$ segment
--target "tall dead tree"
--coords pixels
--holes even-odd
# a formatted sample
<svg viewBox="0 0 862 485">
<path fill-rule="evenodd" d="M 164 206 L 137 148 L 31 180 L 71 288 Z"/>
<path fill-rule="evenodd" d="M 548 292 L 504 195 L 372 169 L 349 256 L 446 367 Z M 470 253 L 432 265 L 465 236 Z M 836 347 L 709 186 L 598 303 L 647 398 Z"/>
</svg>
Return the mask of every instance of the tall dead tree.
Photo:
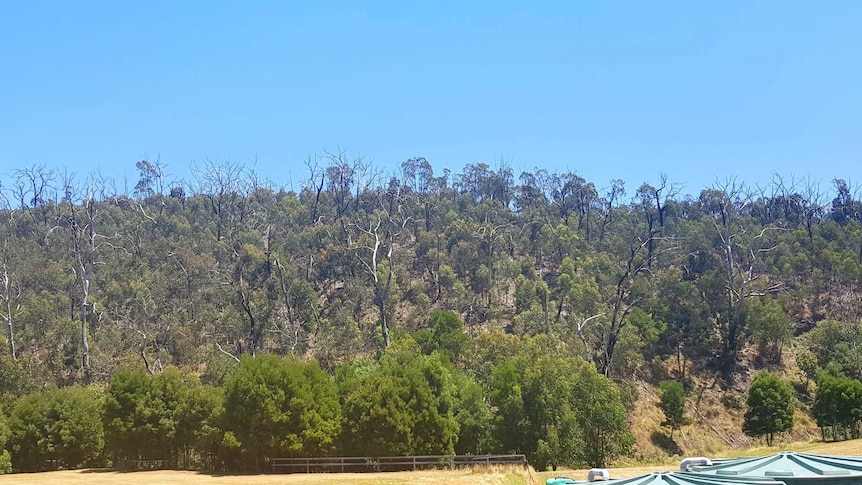
<svg viewBox="0 0 862 485">
<path fill-rule="evenodd" d="M 627 247 L 627 254 L 622 263 L 621 271 L 615 275 L 614 290 L 609 302 L 610 312 L 610 319 L 605 324 L 599 327 L 602 354 L 600 358 L 601 370 L 605 376 L 610 376 L 616 349 L 620 335 L 627 324 L 627 317 L 629 313 L 639 302 L 639 298 L 632 298 L 632 282 L 640 275 L 649 271 L 648 266 L 647 248 L 653 239 L 652 234 L 644 237 L 638 237 Z"/>
<path fill-rule="evenodd" d="M 393 247 L 397 238 L 404 229 L 411 218 L 407 217 L 401 217 L 401 213 L 391 214 L 379 209 L 363 223 L 357 222 L 350 223 L 347 243 L 349 248 L 354 251 L 362 266 L 373 282 L 374 303 L 378 310 L 378 320 L 385 346 L 390 345 L 390 331 L 386 307 L 391 295 L 395 272 L 395 265 L 393 257 Z"/>
<path fill-rule="evenodd" d="M 98 235 L 96 225 L 99 208 L 95 195 L 98 191 L 101 181 L 95 177 L 91 180 L 91 184 L 78 207 L 73 198 L 67 198 L 66 203 L 68 210 L 68 225 L 76 276 L 80 284 L 79 314 L 81 325 L 81 352 L 82 356 L 81 367 L 85 374 L 90 372 L 90 359 L 88 315 L 95 312 L 95 304 L 91 302 L 91 290 L 97 265 Z"/>
<path fill-rule="evenodd" d="M 779 228 L 773 224 L 757 227 L 752 226 L 745 216 L 745 211 L 753 199 L 744 184 L 731 180 L 723 183 L 717 183 L 710 189 L 702 191 L 700 201 L 702 208 L 711 215 L 710 219 L 720 242 L 717 255 L 722 260 L 725 289 L 725 306 L 719 309 L 715 317 L 722 340 L 723 346 L 719 364 L 728 376 L 735 370 L 737 358 L 747 326 L 744 304 L 747 299 L 777 292 L 781 287 L 780 283 L 769 283 L 765 277 L 766 271 L 761 267 L 763 255 L 776 247 L 769 235 Z"/>
<path fill-rule="evenodd" d="M 663 233 L 665 222 L 665 215 L 667 202 L 677 196 L 681 188 L 678 184 L 669 183 L 665 174 L 659 175 L 659 183 L 655 186 L 645 183 L 638 188 L 636 195 L 636 200 L 642 208 L 647 226 L 647 232 L 650 236 L 648 244 L 648 267 L 652 267 L 656 250 L 655 244 Z"/>
<path fill-rule="evenodd" d="M 625 182 L 620 179 L 615 179 L 611 181 L 611 185 L 608 189 L 606 198 L 602 200 L 605 212 L 600 229 L 599 243 L 604 242 L 606 232 L 608 228 L 613 222 L 613 217 L 615 210 L 615 206 L 620 198 L 625 195 Z"/>
<path fill-rule="evenodd" d="M 221 241 L 227 236 L 229 241 L 233 235 L 234 225 L 239 222 L 240 206 L 245 203 L 243 193 L 246 188 L 242 186 L 245 181 L 244 176 L 246 169 L 244 164 L 235 162 L 215 163 L 207 160 L 202 167 L 194 166 L 192 172 L 196 184 L 192 191 L 202 194 L 209 200 L 211 209 L 216 223 L 216 240 Z"/>
<path fill-rule="evenodd" d="M 825 206 L 824 193 L 818 181 L 811 180 L 810 176 L 802 180 L 802 189 L 801 193 L 802 201 L 802 214 L 803 220 L 809 240 L 809 242 L 813 242 L 813 230 L 814 226 L 823 216 L 825 212 Z"/>
<path fill-rule="evenodd" d="M 53 170 L 49 170 L 42 166 L 34 166 L 27 168 L 14 171 L 14 185 L 12 192 L 18 206 L 29 218 L 35 228 L 47 231 L 56 223 L 56 219 L 52 217 L 51 207 L 57 207 L 57 204 L 49 204 L 52 191 L 56 190 L 58 174 Z M 44 244 L 44 239 L 39 239 L 40 244 Z"/>
<path fill-rule="evenodd" d="M 20 296 L 20 287 L 16 284 L 14 275 L 9 271 L 8 264 L 8 241 L 4 240 L 3 249 L 2 260 L 0 260 L 0 292 L 0 300 L 2 300 L 2 314 L 7 326 L 7 337 L 10 355 L 13 359 L 17 359 L 15 339 L 15 334 L 13 324 L 12 302 Z"/>
<path fill-rule="evenodd" d="M 13 359 L 17 358 L 15 342 L 15 334 L 13 326 L 12 304 L 12 300 L 20 296 L 20 288 L 15 283 L 14 275 L 9 270 L 8 264 L 9 260 L 9 240 L 4 238 L 2 250 L 2 255 L 0 255 L 0 283 L 2 283 L 0 297 L 3 304 L 3 317 L 7 326 L 7 336 L 10 355 Z M 0 183 L 0 211 L 8 216 L 8 222 L 11 226 L 14 222 L 13 216 L 14 212 L 11 205 L 11 201 Z"/>
<path fill-rule="evenodd" d="M 307 194 L 314 200 L 310 214 L 310 222 L 313 224 L 318 221 L 318 210 L 322 194 L 326 180 L 326 170 L 320 167 L 320 158 L 316 156 L 310 157 L 304 162 L 308 171 L 308 180 L 303 186 L 301 190 L 300 196 Z"/>
</svg>

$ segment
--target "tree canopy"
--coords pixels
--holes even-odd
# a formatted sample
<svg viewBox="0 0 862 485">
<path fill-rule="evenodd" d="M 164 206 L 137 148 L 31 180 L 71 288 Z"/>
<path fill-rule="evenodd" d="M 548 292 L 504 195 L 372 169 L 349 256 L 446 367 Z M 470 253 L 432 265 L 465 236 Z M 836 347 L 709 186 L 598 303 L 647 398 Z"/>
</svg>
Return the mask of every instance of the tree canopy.
<svg viewBox="0 0 862 485">
<path fill-rule="evenodd" d="M 767 372 L 762 372 L 756 375 L 750 387 L 747 402 L 747 409 L 743 426 L 743 431 L 750 436 L 765 436 L 767 445 L 772 445 L 774 434 L 793 429 L 794 422 L 793 391 L 790 385 L 775 374 Z"/>
<path fill-rule="evenodd" d="M 623 180 L 590 181 L 574 172 L 523 171 L 480 163 L 438 173 L 424 157 L 412 158 L 391 174 L 364 158 L 338 151 L 309 159 L 303 176 L 291 187 L 280 187 L 241 162 L 207 162 L 195 167 L 193 180 L 172 180 L 159 162 L 140 160 L 128 189 L 96 175 L 84 177 L 36 165 L 15 170 L 0 187 L 0 314 L 4 325 L 0 363 L 0 403 L 10 412 L 8 449 L 17 468 L 43 468 L 48 465 L 14 457 L 27 443 L 15 415 L 39 423 L 45 411 L 80 401 L 50 394 L 65 387 L 95 393 L 88 385 L 107 385 L 100 417 L 108 452 L 95 441 L 84 461 L 158 459 L 181 465 L 259 469 L 266 455 L 302 456 L 373 449 L 378 453 L 522 451 L 542 465 L 602 465 L 625 453 L 631 443 L 623 404 L 635 401 L 633 381 L 689 380 L 694 375 L 718 375 L 730 386 L 744 379 L 739 367 L 781 369 L 791 339 L 811 353 L 797 362 L 811 378 L 828 365 L 849 379 L 860 379 L 860 305 L 853 298 L 862 279 L 862 206 L 851 183 L 836 179 L 831 196 L 814 180 L 779 176 L 759 187 L 731 178 L 687 194 L 665 175 L 628 187 Z M 760 379 L 752 398 L 746 430 L 768 438 L 793 421 L 757 414 L 785 391 L 766 388 Z M 825 378 L 814 408 L 819 424 L 836 436 L 854 425 L 832 406 L 833 383 Z M 29 395 L 46 389 L 45 402 Z"/>
<path fill-rule="evenodd" d="M 660 383 L 660 399 L 658 406 L 664 414 L 665 419 L 661 424 L 670 428 L 670 437 L 673 438 L 673 432 L 681 426 L 688 425 L 692 423 L 691 419 L 685 416 L 685 393 L 682 383 L 675 381 L 664 381 Z"/>
</svg>

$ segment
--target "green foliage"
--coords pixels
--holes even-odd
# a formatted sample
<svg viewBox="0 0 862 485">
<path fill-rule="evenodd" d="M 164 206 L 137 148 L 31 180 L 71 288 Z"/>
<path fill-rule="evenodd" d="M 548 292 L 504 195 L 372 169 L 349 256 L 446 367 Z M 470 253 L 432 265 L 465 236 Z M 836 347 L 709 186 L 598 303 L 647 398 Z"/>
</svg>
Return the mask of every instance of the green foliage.
<svg viewBox="0 0 862 485">
<path fill-rule="evenodd" d="M 635 440 L 626 422 L 627 414 L 621 401 L 619 391 L 613 381 L 597 372 L 590 364 L 580 368 L 574 379 L 574 389 L 577 421 L 582 430 L 584 446 L 577 457 L 591 467 L 607 467 L 611 461 L 628 453 Z"/>
<path fill-rule="evenodd" d="M 568 357 L 559 343 L 544 337 L 525 340 L 524 346 L 515 357 L 498 365 L 491 376 L 490 401 L 497 409 L 495 420 L 495 438 L 501 451 L 526 453 L 537 468 L 580 465 L 601 466 L 626 452 L 635 441 L 626 424 L 626 413 L 617 388 L 611 380 L 598 374 L 595 368 L 581 359 Z"/>
<path fill-rule="evenodd" d="M 497 366 L 514 358 L 522 344 L 522 339 L 517 336 L 498 331 L 482 333 L 470 340 L 464 352 L 463 365 L 465 373 L 476 378 L 478 382 L 487 387 L 491 381 L 491 375 Z"/>
<path fill-rule="evenodd" d="M 811 412 L 821 430 L 824 440 L 828 431 L 833 439 L 859 438 L 859 424 L 862 419 L 862 382 L 854 379 L 828 372 L 822 372 L 818 381 L 817 392 Z"/>
<path fill-rule="evenodd" d="M 571 416 L 572 410 L 567 409 L 558 425 L 550 425 L 546 428 L 545 436 L 537 441 L 534 458 L 535 464 L 540 470 L 550 466 L 554 471 L 562 464 L 573 462 L 573 458 L 581 454 L 585 445 L 576 419 Z"/>
<path fill-rule="evenodd" d="M 774 434 L 793 429 L 794 421 L 794 410 L 792 402 L 793 391 L 791 386 L 777 375 L 764 371 L 756 375 L 750 387 L 747 402 L 748 408 L 744 416 L 743 431 L 747 435 L 756 437 L 765 436 L 768 445 L 772 444 Z"/>
<path fill-rule="evenodd" d="M 105 400 L 104 425 L 107 448 L 118 464 L 126 464 L 130 461 L 139 459 L 164 460 L 173 467 L 193 467 L 212 463 L 207 454 L 215 451 L 215 443 L 221 438 L 217 422 L 223 405 L 220 391 L 214 388 L 204 387 L 196 376 L 169 366 L 162 373 L 151 376 L 142 370 L 123 370 L 114 375 Z"/>
<path fill-rule="evenodd" d="M 164 457 L 159 437 L 151 427 L 158 426 L 158 416 L 148 424 L 141 420 L 149 418 L 151 410 L 147 409 L 146 401 L 150 392 L 151 380 L 148 374 L 142 370 L 121 370 L 113 376 L 105 401 L 105 410 L 103 416 L 106 442 L 107 447 L 113 458 L 119 462 L 144 458 L 156 459 Z M 157 456 L 150 456 L 153 452 Z"/>
<path fill-rule="evenodd" d="M 798 354 L 796 358 L 796 362 L 798 367 L 803 373 L 807 379 L 816 379 L 818 370 L 819 369 L 818 360 L 815 354 L 806 351 Z"/>
<path fill-rule="evenodd" d="M 17 399 L 28 391 L 30 379 L 23 361 L 17 361 L 6 355 L 0 355 L 0 406 L 10 410 Z"/>
<path fill-rule="evenodd" d="M 454 450 L 458 454 L 477 454 L 492 453 L 494 450 L 493 446 L 492 427 L 494 417 L 489 403 L 485 400 L 485 396 L 481 387 L 477 382 L 456 369 L 451 369 L 454 387 L 455 411 L 454 417 L 458 425 L 458 435 Z"/>
<path fill-rule="evenodd" d="M 102 461 L 101 455 L 105 443 L 101 419 L 104 395 L 103 391 L 96 387 L 68 388 L 48 392 L 31 394 L 23 397 L 15 406 L 10 417 L 12 464 L 15 471 L 35 471 L 100 465 Z"/>
<path fill-rule="evenodd" d="M 105 421 L 115 461 L 163 456 L 170 466 L 258 467 L 265 454 L 302 455 L 341 452 L 337 445 L 357 447 L 357 435 L 341 434 L 335 396 L 354 410 L 381 410 L 364 425 L 377 434 L 380 449 L 396 449 L 382 437 L 408 437 L 404 449 L 523 451 L 547 466 L 604 461 L 584 454 L 602 441 L 585 429 L 575 376 L 616 402 L 604 380 L 588 378 L 581 357 L 618 382 L 722 371 L 729 381 L 743 356 L 778 363 L 797 322 L 817 324 L 808 339 L 815 362 L 804 354 L 796 360 L 807 377 L 830 365 L 851 378 L 862 378 L 862 333 L 857 309 L 846 301 L 862 276 L 859 242 L 862 234 L 852 188 L 836 180 L 833 210 L 780 184 L 756 196 L 740 183 L 718 184 L 694 194 L 679 194 L 667 180 L 641 184 L 631 200 L 625 197 L 623 181 L 613 181 L 607 192 L 574 173 L 513 173 L 511 168 L 472 164 L 459 173 L 435 174 L 426 160 L 407 161 L 404 175 L 387 180 L 370 177 L 376 168 L 340 153 L 311 162 L 297 192 L 272 188 L 242 163 L 207 163 L 195 168 L 196 192 L 164 187 L 160 166 L 141 162 L 134 194 L 112 193 L 106 180 L 62 180 L 58 172 L 36 167 L 13 172 L 11 182 L 0 185 L 4 263 L 11 287 L 0 289 L 9 298 L 18 357 L 0 356 L 0 402 L 7 410 L 29 391 L 87 383 L 108 384 L 108 373 L 82 370 L 81 309 L 88 309 L 90 355 L 100 370 L 144 365 L 157 376 L 119 372 L 111 383 Z M 76 248 L 86 226 L 97 231 L 87 305 L 83 305 Z M 295 361 L 236 365 L 236 358 L 268 354 L 300 356 L 336 373 L 335 384 Z M 232 419 L 222 416 L 222 390 L 200 386 L 195 376 L 169 369 L 171 365 L 195 369 L 207 384 L 225 386 Z M 611 426 L 618 412 L 606 404 L 614 444 L 627 442 L 622 429 Z M 850 426 L 824 412 L 830 434 Z M 322 398 L 304 383 L 325 381 Z M 637 395 L 626 387 L 626 404 Z M 68 188 L 66 200 L 53 187 Z M 610 458 L 624 451 L 600 450 Z"/>
<path fill-rule="evenodd" d="M 269 456 L 314 456 L 325 455 L 333 450 L 340 426 L 341 412 L 336 384 L 316 363 L 300 361 L 294 358 L 282 358 L 272 355 L 260 355 L 255 358 L 244 358 L 225 382 L 225 429 L 231 432 L 249 458 L 245 466 L 252 469 L 263 466 L 262 458 Z"/>
<path fill-rule="evenodd" d="M 424 354 L 430 354 L 437 351 L 445 355 L 453 362 L 457 361 L 469 340 L 463 329 L 463 323 L 458 315 L 453 312 L 436 310 L 431 312 L 428 323 L 429 328 L 418 332 L 414 335 L 414 339 Z"/>
<path fill-rule="evenodd" d="M 753 298 L 746 301 L 746 317 L 749 321 L 753 338 L 757 344 L 761 355 L 776 362 L 780 361 L 783 348 L 790 340 L 794 330 L 788 315 L 777 301 L 770 299 Z"/>
<path fill-rule="evenodd" d="M 685 416 L 685 395 L 682 383 L 675 381 L 664 381 L 660 383 L 660 399 L 658 406 L 665 415 L 665 419 L 660 425 L 670 427 L 670 437 L 673 438 L 673 432 L 682 426 L 689 425 L 693 422 Z"/>
<path fill-rule="evenodd" d="M 409 349 L 392 349 L 385 353 L 379 365 L 365 373 L 357 374 L 353 383 L 345 385 L 350 390 L 343 398 L 343 445 L 345 453 L 366 456 L 380 456 L 422 454 L 452 454 L 458 440 L 459 418 L 470 427 L 474 437 L 466 439 L 464 446 L 482 446 L 481 430 L 476 428 L 483 425 L 482 409 L 476 399 L 475 388 L 470 402 L 470 390 L 466 389 L 467 395 L 458 396 L 452 370 L 445 359 L 436 354 L 418 355 Z M 459 402 L 475 407 L 474 416 L 466 410 L 456 418 L 456 407 Z"/>
<path fill-rule="evenodd" d="M 0 475 L 12 472 L 11 456 L 8 451 L 6 446 L 10 436 L 10 430 L 8 426 L 6 415 L 1 405 L 0 408 Z"/>
<path fill-rule="evenodd" d="M 811 345 L 811 350 L 816 356 L 821 367 L 825 367 L 827 364 L 834 363 L 839 366 L 842 372 L 857 378 L 862 378 L 862 325 L 833 320 L 823 320 L 809 334 Z"/>
<path fill-rule="evenodd" d="M 643 366 L 647 358 L 651 358 L 659 338 L 666 331 L 666 324 L 660 321 L 656 321 L 647 313 L 639 308 L 633 308 L 626 318 L 626 326 L 620 331 L 616 341 L 615 353 L 616 357 L 612 365 L 612 374 L 620 376 L 634 376 Z"/>
<path fill-rule="evenodd" d="M 796 355 L 796 364 L 805 377 L 803 393 L 807 399 L 809 392 L 809 384 L 811 380 L 816 380 L 818 371 L 819 369 L 818 360 L 815 354 L 809 351 L 802 351 Z"/>
<path fill-rule="evenodd" d="M 535 445 L 527 434 L 531 424 L 526 415 L 523 376 L 513 361 L 495 366 L 490 381 L 490 402 L 497 410 L 494 421 L 494 436 L 498 449 L 510 452 L 520 452 L 529 453 L 536 450 L 530 446 Z"/>
</svg>

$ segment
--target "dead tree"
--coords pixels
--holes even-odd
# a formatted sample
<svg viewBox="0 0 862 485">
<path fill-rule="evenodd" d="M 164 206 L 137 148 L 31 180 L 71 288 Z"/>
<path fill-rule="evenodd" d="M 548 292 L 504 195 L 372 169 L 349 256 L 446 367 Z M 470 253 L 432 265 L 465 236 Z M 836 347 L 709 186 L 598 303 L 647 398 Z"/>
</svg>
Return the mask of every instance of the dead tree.
<svg viewBox="0 0 862 485">
<path fill-rule="evenodd" d="M 9 348 L 9 352 L 12 359 L 17 359 L 15 339 L 15 334 L 13 324 L 12 301 L 20 297 L 20 287 L 16 284 L 14 274 L 10 273 L 8 266 L 8 241 L 4 241 L 2 259 L 0 263 L 0 288 L 2 292 L 0 295 L 3 305 L 3 317 L 7 326 L 7 336 Z"/>
<path fill-rule="evenodd" d="M 678 193 L 681 188 L 678 184 L 669 183 L 665 174 L 659 175 L 659 183 L 655 186 L 645 183 L 637 190 L 636 199 L 643 210 L 648 233 L 651 237 L 648 244 L 648 257 L 647 255 L 648 266 L 651 267 L 654 261 L 655 251 L 655 242 L 663 235 L 665 222 L 666 205 L 668 201 L 673 199 Z"/>
<path fill-rule="evenodd" d="M 628 252 L 623 264 L 622 271 L 615 276 L 614 292 L 610 302 L 610 319 L 604 326 L 600 327 L 602 353 L 600 357 L 601 369 L 604 375 L 610 376 L 617 343 L 621 333 L 627 325 L 627 317 L 630 311 L 638 304 L 640 300 L 631 298 L 631 288 L 633 280 L 639 275 L 649 271 L 646 250 L 653 238 L 651 235 L 643 238 L 636 238 L 628 248 Z"/>
<path fill-rule="evenodd" d="M 225 236 L 232 236 L 233 225 L 238 222 L 239 206 L 245 202 L 242 194 L 244 190 L 243 183 L 243 176 L 246 171 L 244 164 L 233 162 L 215 163 L 207 161 L 202 168 L 196 166 L 191 170 L 197 184 L 192 191 L 202 194 L 209 200 L 211 209 L 216 221 L 216 241 L 222 241 Z"/>
<path fill-rule="evenodd" d="M 712 214 L 711 221 L 720 242 L 718 255 L 723 262 L 723 269 L 726 300 L 724 309 L 716 317 L 723 343 L 723 347 L 719 364 L 728 377 L 735 369 L 738 352 L 741 346 L 741 340 L 747 329 L 747 324 L 744 309 L 745 299 L 774 293 L 780 290 L 782 285 L 759 282 L 766 272 L 760 267 L 762 255 L 776 247 L 769 239 L 770 233 L 778 229 L 777 225 L 769 224 L 756 230 L 750 227 L 744 219 L 746 207 L 751 203 L 752 195 L 746 189 L 745 185 L 731 180 L 723 183 L 717 183 L 710 189 L 701 192 L 700 202 L 706 212 Z"/>
<path fill-rule="evenodd" d="M 314 200 L 312 207 L 310 218 L 312 225 L 318 221 L 318 210 L 323 190 L 326 180 L 326 170 L 321 168 L 319 162 L 319 158 L 315 156 L 314 158 L 310 157 L 304 162 L 308 171 L 308 181 L 303 185 L 300 196 L 303 193 L 311 194 Z"/>
<path fill-rule="evenodd" d="M 41 227 L 46 230 L 52 227 L 54 223 L 51 219 L 49 208 L 50 194 L 54 189 L 57 181 L 57 173 L 52 170 L 48 170 L 43 166 L 32 166 L 32 167 L 14 171 L 15 181 L 13 191 L 18 207 L 27 214 L 35 227 Z"/>
<path fill-rule="evenodd" d="M 93 285 L 96 266 L 102 263 L 97 260 L 97 252 L 99 248 L 97 241 L 101 236 L 97 233 L 96 226 L 99 210 L 99 205 L 95 196 L 101 184 L 100 180 L 95 177 L 91 181 L 91 185 L 78 206 L 71 197 L 66 200 L 68 211 L 68 221 L 67 226 L 69 233 L 76 276 L 80 284 L 80 292 L 79 313 L 81 325 L 82 360 L 81 365 L 82 371 L 87 375 L 90 371 L 90 359 L 88 319 L 88 313 L 95 313 L 95 304 L 90 302 L 91 289 Z"/>
<path fill-rule="evenodd" d="M 393 257 L 393 246 L 396 239 L 401 233 L 409 221 L 409 217 L 396 219 L 400 214 L 389 214 L 383 211 L 376 211 L 365 224 L 354 222 L 349 225 L 353 231 L 348 232 L 347 247 L 354 251 L 363 268 L 373 281 L 374 303 L 378 310 L 378 322 L 380 326 L 385 347 L 390 344 L 389 323 L 387 318 L 386 305 L 390 298 L 395 272 L 395 265 Z M 352 233 L 356 233 L 356 240 L 352 237 Z"/>
</svg>

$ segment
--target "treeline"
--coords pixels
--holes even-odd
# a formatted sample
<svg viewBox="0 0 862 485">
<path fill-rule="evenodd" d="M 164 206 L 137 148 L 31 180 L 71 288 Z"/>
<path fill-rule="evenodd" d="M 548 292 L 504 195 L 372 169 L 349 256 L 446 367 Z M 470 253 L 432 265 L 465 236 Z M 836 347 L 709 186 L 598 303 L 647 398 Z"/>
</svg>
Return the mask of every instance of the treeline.
<svg viewBox="0 0 862 485">
<path fill-rule="evenodd" d="M 691 366 L 734 374 L 741 348 L 754 344 L 764 362 L 778 362 L 790 337 L 826 318 L 855 325 L 860 307 L 854 298 L 862 272 L 862 206 L 846 182 L 835 180 L 835 197 L 824 196 L 816 183 L 781 179 L 760 190 L 732 180 L 704 189 L 695 197 L 681 194 L 680 187 L 661 176 L 656 184 L 642 184 L 630 196 L 619 179 L 603 190 L 573 173 L 525 172 L 516 180 L 510 168 L 468 164 L 462 173 L 436 176 L 426 159 L 407 160 L 397 176 L 386 177 L 367 161 L 336 154 L 308 163 L 308 177 L 299 192 L 281 190 L 240 164 L 209 164 L 196 170 L 193 182 L 169 181 L 159 163 L 138 162 L 139 179 L 130 195 L 117 190 L 111 181 L 92 176 L 84 181 L 40 167 L 17 170 L 1 192 L 4 203 L 0 233 L 0 309 L 9 357 L 27 359 L 34 386 L 106 379 L 117 369 L 135 360 L 153 373 L 169 364 L 225 367 L 222 359 L 267 352 L 315 358 L 327 369 L 388 346 L 392 329 L 421 330 L 431 309 L 453 310 L 465 320 L 471 337 L 490 328 L 521 335 L 554 334 L 606 375 L 618 379 L 630 378 L 652 360 L 674 356 L 674 372 L 682 377 Z"/>
<path fill-rule="evenodd" d="M 70 387 L 23 396 L 12 408 L 7 427 L 0 420 L 0 450 L 6 444 L 0 467 L 9 470 L 9 461 L 16 472 L 101 466 L 136 468 L 144 460 L 161 468 L 267 471 L 269 457 L 378 456 L 526 452 L 538 467 L 566 465 L 599 466 L 626 452 L 634 440 L 625 423 L 626 412 L 615 384 L 578 357 L 567 357 L 559 343 L 544 337 L 522 339 L 501 334 L 488 334 L 473 344 L 465 341 L 458 317 L 451 313 L 435 313 L 435 329 L 448 328 L 420 344 L 409 335 L 394 331 L 392 343 L 379 359 L 362 360 L 340 365 L 332 377 L 314 362 L 271 355 L 242 358 L 218 386 L 203 385 L 195 372 L 169 367 L 154 375 L 142 369 L 118 371 L 107 386 Z M 462 354 L 477 354 L 477 367 L 491 370 L 477 379 L 455 366 L 452 358 Z"/>
<path fill-rule="evenodd" d="M 631 190 L 619 179 L 600 186 L 571 172 L 532 171 L 516 175 L 511 168 L 469 164 L 459 173 L 436 173 L 425 158 L 410 159 L 391 175 L 363 159 L 336 153 L 308 160 L 305 180 L 295 190 L 279 187 L 240 163 L 208 163 L 195 168 L 193 180 L 173 181 L 158 162 L 138 161 L 138 179 L 130 192 L 95 174 L 84 178 L 37 166 L 12 171 L 0 189 L 0 318 L 5 325 L 0 362 L 0 402 L 12 415 L 24 395 L 79 385 L 109 385 L 122 369 L 139 369 L 154 377 L 173 367 L 191 370 L 204 386 L 226 390 L 227 380 L 245 360 L 271 354 L 315 363 L 331 377 L 352 368 L 363 377 L 363 365 L 381 366 L 401 338 L 414 342 L 422 355 L 445 354 L 453 370 L 476 381 L 475 393 L 498 414 L 509 406 L 538 423 L 551 404 L 531 407 L 498 390 L 504 381 L 522 390 L 532 374 L 527 360 L 488 364 L 502 342 L 553 342 L 554 353 L 587 363 L 613 382 L 629 403 L 638 379 L 655 383 L 668 378 L 688 383 L 692 375 L 713 375 L 731 384 L 738 378 L 738 366 L 780 368 L 792 338 L 810 351 L 811 377 L 830 364 L 849 380 L 862 378 L 859 284 L 862 279 L 862 206 L 851 184 L 836 179 L 828 195 L 816 181 L 779 177 L 760 187 L 729 179 L 688 195 L 665 176 Z M 496 436 L 496 449 L 550 457 L 575 424 L 519 429 L 526 442 Z M 442 329 L 428 317 L 435 311 L 452 311 L 465 326 L 457 332 Z M 395 377 L 355 389 L 379 401 Z M 571 411 L 572 423 L 583 417 L 573 402 L 547 401 Z M 449 340 L 466 342 L 471 351 L 454 355 Z M 342 420 L 354 405 L 340 389 Z M 219 423 L 224 444 L 230 430 Z M 469 427 L 461 423 L 456 444 Z"/>
</svg>

